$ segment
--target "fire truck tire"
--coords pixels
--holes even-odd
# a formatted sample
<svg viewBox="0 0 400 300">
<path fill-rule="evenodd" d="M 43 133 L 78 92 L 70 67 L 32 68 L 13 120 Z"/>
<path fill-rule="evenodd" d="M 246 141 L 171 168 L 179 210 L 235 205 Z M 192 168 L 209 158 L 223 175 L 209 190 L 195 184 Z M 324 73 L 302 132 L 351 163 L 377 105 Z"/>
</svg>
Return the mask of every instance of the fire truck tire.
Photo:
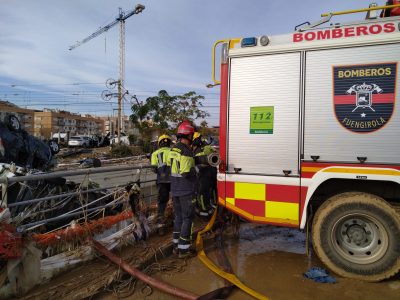
<svg viewBox="0 0 400 300">
<path fill-rule="evenodd" d="M 400 271 L 400 220 L 400 216 L 392 206 L 382 198 L 371 194 L 359 192 L 346 192 L 331 197 L 320 206 L 315 215 L 312 227 L 312 238 L 314 249 L 319 258 L 327 267 L 340 276 L 374 282 L 380 281 L 393 276 Z"/>
</svg>

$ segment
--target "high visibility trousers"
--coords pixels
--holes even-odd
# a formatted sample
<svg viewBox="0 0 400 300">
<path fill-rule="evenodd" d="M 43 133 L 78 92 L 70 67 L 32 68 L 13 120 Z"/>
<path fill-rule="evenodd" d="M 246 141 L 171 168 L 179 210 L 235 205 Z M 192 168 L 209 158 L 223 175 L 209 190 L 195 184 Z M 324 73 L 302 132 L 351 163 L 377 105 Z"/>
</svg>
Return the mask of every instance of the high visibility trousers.
<svg viewBox="0 0 400 300">
<path fill-rule="evenodd" d="M 173 197 L 174 216 L 173 239 L 174 245 L 178 247 L 180 254 L 188 251 L 191 245 L 193 220 L 195 215 L 195 212 L 193 202 L 193 194 L 183 196 Z"/>
<path fill-rule="evenodd" d="M 158 183 L 158 215 L 160 216 L 164 216 L 165 209 L 169 199 L 170 187 L 170 183 Z"/>
</svg>

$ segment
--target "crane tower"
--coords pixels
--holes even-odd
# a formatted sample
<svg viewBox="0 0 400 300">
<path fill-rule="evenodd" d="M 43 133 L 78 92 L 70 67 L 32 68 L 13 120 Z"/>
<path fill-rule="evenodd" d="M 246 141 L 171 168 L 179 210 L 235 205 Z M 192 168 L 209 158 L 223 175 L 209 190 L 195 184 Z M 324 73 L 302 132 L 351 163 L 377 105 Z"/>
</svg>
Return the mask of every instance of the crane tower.
<svg viewBox="0 0 400 300">
<path fill-rule="evenodd" d="M 129 11 L 125 12 L 119 7 L 119 13 L 115 20 L 108 24 L 100 28 L 96 31 L 90 35 L 80 41 L 69 47 L 69 50 L 72 50 L 89 41 L 103 33 L 107 31 L 114 26 L 119 23 L 120 27 L 119 38 L 119 78 L 118 113 L 118 134 L 120 131 L 121 126 L 123 123 L 122 115 L 121 111 L 123 110 L 122 95 L 121 89 L 120 87 L 124 85 L 125 73 L 125 20 L 132 16 L 132 15 L 141 13 L 145 9 L 145 5 L 137 4 L 134 10 Z"/>
</svg>

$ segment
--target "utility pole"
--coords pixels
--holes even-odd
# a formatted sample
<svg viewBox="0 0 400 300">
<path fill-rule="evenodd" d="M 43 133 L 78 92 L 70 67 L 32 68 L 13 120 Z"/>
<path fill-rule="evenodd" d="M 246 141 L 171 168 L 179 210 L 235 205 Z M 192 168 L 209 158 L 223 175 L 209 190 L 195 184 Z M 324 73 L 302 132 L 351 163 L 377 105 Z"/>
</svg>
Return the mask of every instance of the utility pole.
<svg viewBox="0 0 400 300">
<path fill-rule="evenodd" d="M 102 97 L 105 101 L 109 101 L 113 98 L 117 98 L 118 100 L 118 106 L 117 127 L 117 131 L 118 143 L 120 143 L 120 141 L 122 125 L 124 122 L 122 114 L 122 103 L 124 99 L 125 96 L 129 94 L 129 91 L 125 90 L 120 80 L 108 79 L 106 82 L 106 87 L 110 89 L 115 89 L 113 88 L 117 87 L 117 93 L 115 93 L 109 90 L 104 90 L 102 93 Z M 139 103 L 135 95 L 131 97 L 136 100 Z M 113 109 L 113 118 L 114 116 L 114 110 L 116 109 Z"/>
<path fill-rule="evenodd" d="M 122 95 L 121 80 L 118 80 L 118 125 L 117 132 L 118 140 L 118 144 L 122 143 L 121 142 L 120 138 L 122 121 Z"/>
<path fill-rule="evenodd" d="M 121 93 L 122 93 L 121 89 L 121 85 L 125 87 L 125 21 L 122 9 L 120 9 L 119 16 L 120 14 L 120 18 L 119 45 L 119 49 L 120 53 L 119 58 L 119 82 L 120 80 L 119 87 L 119 96 L 120 94 L 119 100 L 121 97 L 122 99 Z M 121 98 L 121 108 L 122 114 L 119 118 L 119 119 L 122 125 L 122 115 L 125 115 L 124 114 L 124 104 L 122 100 Z"/>
</svg>

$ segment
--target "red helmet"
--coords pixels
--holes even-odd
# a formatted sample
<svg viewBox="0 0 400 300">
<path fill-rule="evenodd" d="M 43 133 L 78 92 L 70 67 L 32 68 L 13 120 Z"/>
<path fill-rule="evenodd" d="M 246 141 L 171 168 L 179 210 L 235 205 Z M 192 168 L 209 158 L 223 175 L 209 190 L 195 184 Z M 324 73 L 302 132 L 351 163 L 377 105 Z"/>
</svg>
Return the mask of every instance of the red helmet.
<svg viewBox="0 0 400 300">
<path fill-rule="evenodd" d="M 187 135 L 194 134 L 195 131 L 194 128 L 189 121 L 183 121 L 179 126 L 177 132 L 178 135 Z"/>
</svg>

